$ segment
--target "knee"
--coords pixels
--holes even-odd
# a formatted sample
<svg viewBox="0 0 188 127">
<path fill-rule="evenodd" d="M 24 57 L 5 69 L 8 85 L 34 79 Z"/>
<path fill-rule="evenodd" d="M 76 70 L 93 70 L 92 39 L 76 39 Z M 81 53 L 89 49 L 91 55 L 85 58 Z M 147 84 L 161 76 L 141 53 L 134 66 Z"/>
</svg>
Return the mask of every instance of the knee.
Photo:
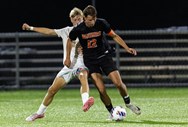
<svg viewBox="0 0 188 127">
<path fill-rule="evenodd" d="M 79 74 L 79 78 L 82 79 L 83 78 L 87 78 L 88 72 L 87 70 L 82 70 Z"/>
<path fill-rule="evenodd" d="M 122 82 L 118 82 L 114 83 L 117 89 L 118 88 L 119 89 L 123 87 L 124 83 Z"/>
<path fill-rule="evenodd" d="M 57 89 L 56 91 L 53 87 L 50 87 L 48 90 L 48 94 L 53 96 L 54 95 L 57 93 Z"/>
</svg>

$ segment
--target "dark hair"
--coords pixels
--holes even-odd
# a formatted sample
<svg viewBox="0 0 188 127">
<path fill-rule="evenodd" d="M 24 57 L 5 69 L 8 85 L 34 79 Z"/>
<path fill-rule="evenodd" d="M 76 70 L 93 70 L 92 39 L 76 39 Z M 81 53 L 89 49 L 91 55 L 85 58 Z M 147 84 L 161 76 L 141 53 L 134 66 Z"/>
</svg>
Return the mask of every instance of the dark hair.
<svg viewBox="0 0 188 127">
<path fill-rule="evenodd" d="M 84 16 L 87 17 L 89 15 L 93 17 L 96 17 L 97 16 L 97 12 L 95 7 L 91 5 L 88 5 L 83 11 Z"/>
</svg>

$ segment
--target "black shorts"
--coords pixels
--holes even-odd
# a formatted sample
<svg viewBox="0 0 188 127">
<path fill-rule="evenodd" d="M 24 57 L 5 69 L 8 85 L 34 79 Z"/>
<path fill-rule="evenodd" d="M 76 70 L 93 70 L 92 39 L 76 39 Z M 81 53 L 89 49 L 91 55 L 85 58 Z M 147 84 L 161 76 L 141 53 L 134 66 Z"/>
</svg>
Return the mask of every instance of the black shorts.
<svg viewBox="0 0 188 127">
<path fill-rule="evenodd" d="M 105 56 L 101 58 L 96 60 L 96 59 L 94 60 L 84 59 L 84 63 L 89 70 L 90 75 L 91 74 L 94 73 L 98 73 L 102 74 L 103 72 L 106 76 L 110 75 L 108 74 L 114 71 L 117 70 L 118 70 L 116 66 L 114 61 L 113 60 L 111 56 L 105 55 L 107 56 Z"/>
</svg>

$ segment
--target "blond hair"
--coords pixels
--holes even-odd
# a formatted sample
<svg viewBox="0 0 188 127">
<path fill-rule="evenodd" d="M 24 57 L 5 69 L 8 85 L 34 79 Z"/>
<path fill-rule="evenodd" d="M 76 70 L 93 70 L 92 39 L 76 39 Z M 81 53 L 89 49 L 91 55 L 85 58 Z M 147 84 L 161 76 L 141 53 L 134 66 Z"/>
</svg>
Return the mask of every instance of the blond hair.
<svg viewBox="0 0 188 127">
<path fill-rule="evenodd" d="M 70 12 L 69 17 L 73 18 L 78 15 L 84 16 L 83 15 L 83 14 L 82 10 L 76 7 L 74 7 Z"/>
</svg>

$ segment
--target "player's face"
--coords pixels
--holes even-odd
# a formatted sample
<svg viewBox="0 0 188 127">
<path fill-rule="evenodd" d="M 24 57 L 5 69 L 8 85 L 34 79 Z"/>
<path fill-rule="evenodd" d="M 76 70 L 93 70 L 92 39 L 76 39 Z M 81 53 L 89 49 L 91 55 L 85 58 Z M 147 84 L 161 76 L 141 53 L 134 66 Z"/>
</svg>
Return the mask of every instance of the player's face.
<svg viewBox="0 0 188 127">
<path fill-rule="evenodd" d="M 72 18 L 70 18 L 73 25 L 74 26 L 78 25 L 79 24 L 83 21 L 83 17 L 80 15 L 78 15 Z"/>
<path fill-rule="evenodd" d="M 94 26 L 96 21 L 96 17 L 93 17 L 89 15 L 86 17 L 84 17 L 84 21 L 87 27 L 93 27 Z"/>
</svg>

